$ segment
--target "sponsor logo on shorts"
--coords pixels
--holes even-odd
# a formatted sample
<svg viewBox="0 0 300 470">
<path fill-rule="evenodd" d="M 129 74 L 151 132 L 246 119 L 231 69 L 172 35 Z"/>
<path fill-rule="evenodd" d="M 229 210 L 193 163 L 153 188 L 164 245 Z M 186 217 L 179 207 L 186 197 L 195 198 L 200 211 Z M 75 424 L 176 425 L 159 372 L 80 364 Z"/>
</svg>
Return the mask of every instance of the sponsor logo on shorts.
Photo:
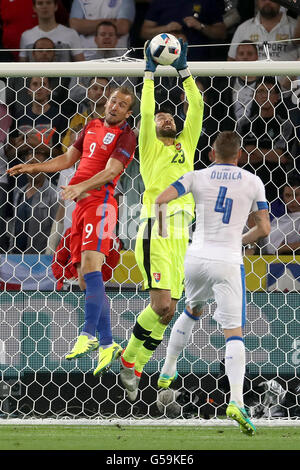
<svg viewBox="0 0 300 470">
<path fill-rule="evenodd" d="M 111 144 L 115 137 L 115 134 L 109 132 L 104 136 L 103 143 L 104 144 L 108 144 L 106 145 Z"/>
<path fill-rule="evenodd" d="M 153 276 L 156 282 L 159 282 L 161 279 L 161 273 L 153 273 Z"/>
</svg>

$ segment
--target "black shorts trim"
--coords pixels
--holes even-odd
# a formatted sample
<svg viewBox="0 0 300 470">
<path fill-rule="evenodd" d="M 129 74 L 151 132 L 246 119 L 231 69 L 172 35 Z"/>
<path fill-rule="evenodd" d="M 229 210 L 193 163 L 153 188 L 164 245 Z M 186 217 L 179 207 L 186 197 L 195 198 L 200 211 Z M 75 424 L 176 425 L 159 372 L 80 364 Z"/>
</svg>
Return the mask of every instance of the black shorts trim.
<svg viewBox="0 0 300 470">
<path fill-rule="evenodd" d="M 152 287 L 151 263 L 151 253 L 150 249 L 151 245 L 151 239 L 152 229 L 155 222 L 155 218 L 149 218 L 147 221 L 144 231 L 143 236 L 143 265 L 147 276 L 148 284 L 148 288 L 151 289 Z"/>
</svg>

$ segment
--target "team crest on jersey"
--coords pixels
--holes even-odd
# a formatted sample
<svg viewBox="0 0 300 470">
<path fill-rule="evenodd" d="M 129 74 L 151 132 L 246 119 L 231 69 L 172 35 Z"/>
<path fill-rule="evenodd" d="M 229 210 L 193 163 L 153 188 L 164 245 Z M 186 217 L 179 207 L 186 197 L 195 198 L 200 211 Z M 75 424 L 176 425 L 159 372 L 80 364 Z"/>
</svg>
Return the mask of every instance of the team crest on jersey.
<svg viewBox="0 0 300 470">
<path fill-rule="evenodd" d="M 104 144 L 108 144 L 106 145 L 111 144 L 115 137 L 115 134 L 109 132 L 104 136 L 103 143 Z"/>
<path fill-rule="evenodd" d="M 153 273 L 153 276 L 156 282 L 159 282 L 161 279 L 161 273 Z"/>
<path fill-rule="evenodd" d="M 177 149 L 175 150 L 180 150 L 181 148 L 181 143 L 177 143 L 175 147 Z"/>
</svg>

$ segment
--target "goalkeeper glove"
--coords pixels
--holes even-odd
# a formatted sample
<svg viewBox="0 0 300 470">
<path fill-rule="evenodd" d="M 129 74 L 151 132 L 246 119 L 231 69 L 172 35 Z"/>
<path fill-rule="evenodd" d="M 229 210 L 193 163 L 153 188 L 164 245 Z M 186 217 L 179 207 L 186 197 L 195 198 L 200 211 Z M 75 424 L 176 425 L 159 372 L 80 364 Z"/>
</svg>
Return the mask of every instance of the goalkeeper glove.
<svg viewBox="0 0 300 470">
<path fill-rule="evenodd" d="M 182 38 L 179 38 L 180 46 L 181 44 L 181 49 L 180 56 L 171 64 L 177 71 L 181 77 L 181 78 L 185 78 L 189 76 L 190 74 L 187 63 L 187 52 L 188 44 L 187 42 L 183 42 Z"/>
<path fill-rule="evenodd" d="M 145 71 L 154 73 L 156 71 L 157 65 L 154 61 L 151 54 L 150 47 L 150 40 L 149 40 L 145 42 L 144 47 L 144 58 L 146 63 L 145 66 Z"/>
</svg>

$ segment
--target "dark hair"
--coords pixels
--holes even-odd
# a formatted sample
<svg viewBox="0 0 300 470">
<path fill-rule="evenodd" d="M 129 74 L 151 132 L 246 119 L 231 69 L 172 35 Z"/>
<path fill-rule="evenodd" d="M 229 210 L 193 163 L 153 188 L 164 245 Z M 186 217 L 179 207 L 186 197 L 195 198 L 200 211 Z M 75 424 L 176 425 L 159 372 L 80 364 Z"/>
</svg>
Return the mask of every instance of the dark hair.
<svg viewBox="0 0 300 470">
<path fill-rule="evenodd" d="M 259 78 L 256 85 L 256 89 L 262 84 L 268 84 L 272 85 L 272 89 L 273 87 L 280 96 L 281 94 L 281 88 L 275 76 L 264 76 Z"/>
<path fill-rule="evenodd" d="M 288 117 L 286 108 L 283 99 L 281 88 L 275 76 L 264 76 L 259 78 L 257 81 L 255 90 L 257 90 L 260 85 L 265 84 L 265 85 L 269 84 L 275 90 L 279 97 L 277 104 L 275 106 L 277 115 L 286 120 Z M 250 119 L 257 115 L 259 115 L 260 111 L 259 106 L 255 99 L 253 99 L 251 104 L 250 113 Z"/>
<path fill-rule="evenodd" d="M 284 186 L 296 187 L 300 187 L 300 174 L 299 176 L 298 172 L 294 172 L 288 176 L 286 184 Z"/>
<path fill-rule="evenodd" d="M 55 5 L 59 4 L 58 3 L 58 0 L 52 0 Z M 36 1 L 36 0 L 33 0 L 33 4 L 35 7 Z"/>
<path fill-rule="evenodd" d="M 99 28 L 102 26 L 110 26 L 114 28 L 116 36 L 117 34 L 117 29 L 116 25 L 112 22 L 107 20 L 104 20 L 102 21 L 98 24 L 96 28 L 96 32 L 95 35 L 99 34 L 98 33 Z"/>
<path fill-rule="evenodd" d="M 213 146 L 217 154 L 223 159 L 228 161 L 232 159 L 240 149 L 241 143 L 240 136 L 236 132 L 232 131 L 224 131 L 219 133 L 215 141 Z"/>
<path fill-rule="evenodd" d="M 88 84 L 89 82 L 89 86 L 92 82 L 93 81 L 102 80 L 106 80 L 108 82 L 108 86 L 109 84 L 110 79 L 107 77 L 90 77 Z"/>
<path fill-rule="evenodd" d="M 157 105 L 157 106 L 155 110 L 155 115 L 162 113 L 169 114 L 173 116 L 175 111 L 172 106 L 171 104 L 163 103 L 165 104 Z"/>
<path fill-rule="evenodd" d="M 258 50 L 257 45 L 256 43 L 250 40 L 244 39 L 246 40 L 241 41 L 238 45 L 237 48 L 237 50 L 240 45 L 248 45 L 252 46 L 255 50 L 258 55 Z"/>
<path fill-rule="evenodd" d="M 35 42 L 33 46 L 33 49 L 40 49 L 42 48 L 37 48 L 37 43 L 42 40 L 46 40 L 50 42 L 53 46 L 53 49 L 55 49 L 55 44 L 50 38 L 46 37 L 42 37 L 38 38 Z"/>
<path fill-rule="evenodd" d="M 131 103 L 129 109 L 130 110 L 132 110 L 134 106 L 136 101 L 136 97 L 132 88 L 126 85 L 121 85 L 113 90 L 113 93 L 117 91 L 118 91 L 123 94 L 131 97 Z"/>
<path fill-rule="evenodd" d="M 26 88 L 30 89 L 30 86 L 32 79 L 38 77 L 37 75 L 32 75 L 34 76 L 27 77 L 26 80 Z M 52 89 L 51 81 L 50 77 L 44 76 L 39 78 L 42 78 L 42 82 L 45 79 L 49 80 L 48 81 L 49 88 Z"/>
</svg>

